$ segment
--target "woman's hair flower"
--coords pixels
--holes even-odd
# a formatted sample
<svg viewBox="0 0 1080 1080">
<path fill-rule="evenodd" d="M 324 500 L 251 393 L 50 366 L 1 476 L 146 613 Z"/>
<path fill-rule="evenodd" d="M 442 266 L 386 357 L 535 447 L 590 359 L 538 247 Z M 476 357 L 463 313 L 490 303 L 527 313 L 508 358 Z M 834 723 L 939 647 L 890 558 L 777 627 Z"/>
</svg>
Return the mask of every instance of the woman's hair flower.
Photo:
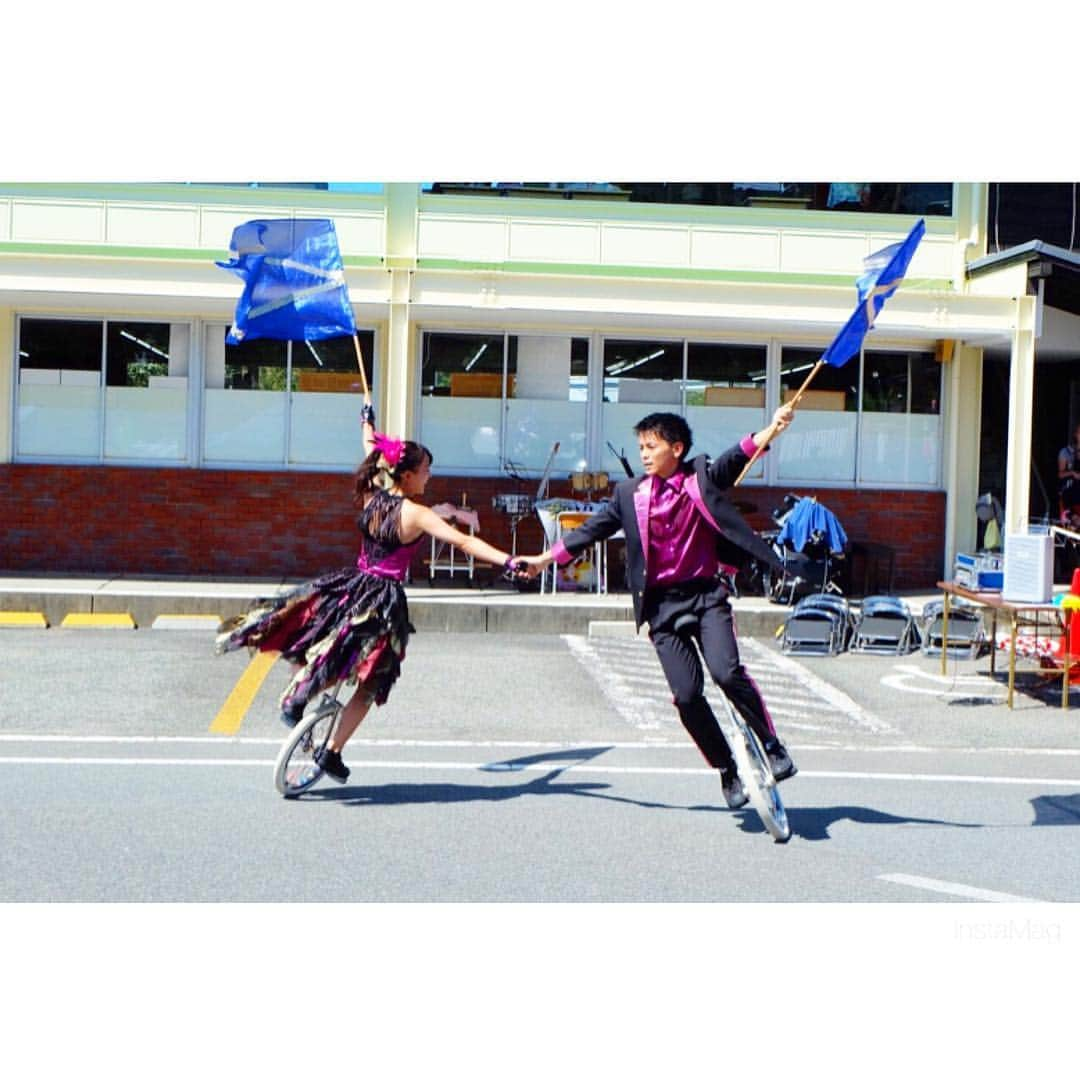
<svg viewBox="0 0 1080 1080">
<path fill-rule="evenodd" d="M 391 469 L 395 468 L 400 460 L 404 449 L 404 442 L 377 432 L 373 436 L 374 448 L 378 450 Z"/>
</svg>

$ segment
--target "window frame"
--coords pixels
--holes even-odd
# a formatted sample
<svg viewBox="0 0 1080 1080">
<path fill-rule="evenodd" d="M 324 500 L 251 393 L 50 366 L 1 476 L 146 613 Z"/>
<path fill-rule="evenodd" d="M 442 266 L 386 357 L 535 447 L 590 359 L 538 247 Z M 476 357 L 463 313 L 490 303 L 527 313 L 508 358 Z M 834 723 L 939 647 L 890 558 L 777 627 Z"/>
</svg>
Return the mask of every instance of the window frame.
<svg viewBox="0 0 1080 1080">
<path fill-rule="evenodd" d="M 674 342 L 682 344 L 682 373 L 680 377 L 680 403 L 672 409 L 686 416 L 686 385 L 690 346 L 694 344 L 764 348 L 766 369 L 764 422 L 767 424 L 780 399 L 782 381 L 781 364 L 783 348 L 809 349 L 820 355 L 825 345 L 801 338 L 764 337 L 750 334 L 667 333 L 629 329 L 625 331 L 589 330 L 573 327 L 538 330 L 516 327 L 504 329 L 503 392 L 499 435 L 500 465 L 497 469 L 457 467 L 452 475 L 486 477 L 506 476 L 506 375 L 510 336 L 567 336 L 589 340 L 588 398 L 586 404 L 586 449 L 590 471 L 603 467 L 603 418 L 604 346 L 607 339 Z M 848 480 L 816 479 L 796 482 L 780 479 L 777 460 L 766 454 L 762 477 L 747 477 L 747 485 L 758 487 L 808 486 L 825 489 L 861 489 L 943 491 L 944 455 L 940 459 L 937 479 L 934 483 L 870 481 L 862 480 L 859 455 L 863 421 L 863 396 L 864 350 L 860 350 L 858 393 L 854 414 L 856 418 L 854 479 Z M 418 373 L 423 362 L 425 333 L 497 336 L 490 327 L 474 325 L 448 327 L 431 323 L 417 326 L 414 360 Z M 872 352 L 933 354 L 932 343 L 914 340 L 874 345 Z M 422 379 L 416 378 L 413 401 L 418 439 L 424 440 Z M 937 428 L 938 441 L 941 446 L 945 414 L 948 408 L 948 382 L 942 369 Z M 694 446 L 706 453 L 724 448 Z"/>
<path fill-rule="evenodd" d="M 218 319 L 204 319 L 199 321 L 197 332 L 199 336 L 199 373 L 198 377 L 199 417 L 196 445 L 197 457 L 192 467 L 237 470 L 305 472 L 331 472 L 344 473 L 354 471 L 362 459 L 362 447 L 359 434 L 359 406 L 357 422 L 357 457 L 351 464 L 294 463 L 288 460 L 291 448 L 292 422 L 292 374 L 292 349 L 303 342 L 286 341 L 285 404 L 283 415 L 283 455 L 281 461 L 240 461 L 224 458 L 208 458 L 205 452 L 206 423 L 205 364 L 208 348 L 208 334 L 219 329 L 224 333 L 228 330 L 229 322 Z M 358 331 L 373 334 L 371 365 L 372 376 L 369 388 L 373 402 L 377 401 L 378 359 L 380 352 L 380 331 L 378 326 L 357 326 Z"/>
<path fill-rule="evenodd" d="M 261 471 L 322 472 L 351 472 L 359 463 L 362 452 L 359 442 L 357 460 L 349 464 L 293 463 L 288 461 L 292 390 L 288 389 L 284 414 L 286 455 L 281 461 L 269 462 L 208 459 L 205 453 L 206 398 L 205 393 L 207 335 L 219 327 L 224 335 L 230 325 L 227 318 L 148 316 L 120 313 L 98 314 L 41 312 L 29 309 L 14 312 L 13 356 L 9 413 L 12 464 L 29 464 L 132 467 L 145 468 L 204 468 Z M 187 326 L 189 338 L 184 447 L 183 456 L 174 458 L 122 457 L 105 455 L 108 327 L 110 323 L 135 324 L 140 323 L 182 325 Z M 28 321 L 95 323 L 101 327 L 101 351 L 99 365 L 97 448 L 93 454 L 29 454 L 20 452 L 20 348 L 23 322 Z M 360 331 L 372 334 L 371 379 L 370 390 L 375 401 L 378 387 L 381 328 L 376 324 L 357 327 Z M 301 343 L 286 342 L 287 374 L 292 370 L 292 345 Z"/>
<path fill-rule="evenodd" d="M 193 411 L 192 392 L 192 371 L 195 361 L 195 346 L 196 320 L 191 318 L 150 317 L 129 315 L 39 312 L 29 310 L 14 312 L 14 350 L 10 415 L 11 445 L 11 459 L 13 463 L 38 464 L 67 464 L 136 467 L 183 468 L 195 465 L 191 459 L 192 431 L 199 419 Z M 155 458 L 106 455 L 107 421 L 107 354 L 110 323 L 183 325 L 188 327 L 188 383 L 185 401 L 183 457 Z M 23 322 L 34 321 L 96 323 L 101 327 L 101 347 L 98 371 L 98 444 L 95 454 L 26 454 L 19 451 L 20 431 L 19 413 L 21 402 L 21 361 L 20 352 Z"/>
</svg>

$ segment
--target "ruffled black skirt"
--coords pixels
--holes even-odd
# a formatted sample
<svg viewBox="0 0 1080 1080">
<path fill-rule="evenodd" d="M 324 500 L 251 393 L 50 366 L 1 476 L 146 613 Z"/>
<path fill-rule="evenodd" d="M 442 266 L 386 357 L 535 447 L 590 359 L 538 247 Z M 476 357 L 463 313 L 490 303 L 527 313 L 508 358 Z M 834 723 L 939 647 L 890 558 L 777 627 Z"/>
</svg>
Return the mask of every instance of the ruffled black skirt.
<svg viewBox="0 0 1080 1080">
<path fill-rule="evenodd" d="M 344 679 L 357 679 L 373 697 L 376 704 L 383 705 L 400 672 L 409 635 L 415 630 L 409 622 L 405 590 L 399 582 L 350 567 L 321 576 L 277 597 L 257 600 L 248 612 L 227 622 L 216 637 L 216 652 L 223 653 L 247 646 L 262 651 L 278 651 L 285 659 L 301 665 L 281 697 L 281 709 L 297 718 L 313 696 Z"/>
</svg>

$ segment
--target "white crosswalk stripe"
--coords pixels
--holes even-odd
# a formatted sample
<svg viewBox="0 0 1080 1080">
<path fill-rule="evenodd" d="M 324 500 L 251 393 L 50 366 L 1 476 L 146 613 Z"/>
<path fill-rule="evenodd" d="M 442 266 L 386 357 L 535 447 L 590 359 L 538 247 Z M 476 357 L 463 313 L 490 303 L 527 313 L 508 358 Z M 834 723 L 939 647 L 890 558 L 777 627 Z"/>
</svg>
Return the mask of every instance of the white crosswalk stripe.
<svg viewBox="0 0 1080 1080">
<path fill-rule="evenodd" d="M 895 730 L 890 724 L 866 712 L 840 690 L 828 684 L 791 657 L 778 652 L 750 637 L 739 640 L 741 658 L 762 694 L 782 736 L 785 731 L 813 732 L 820 741 L 835 737 L 838 741 L 860 731 L 882 734 Z M 633 727 L 659 735 L 682 738 L 682 727 L 671 700 L 671 694 L 652 644 L 645 639 L 571 635 L 562 635 L 571 652 L 595 680 L 616 711 Z M 720 692 L 710 685 L 706 687 L 709 697 Z"/>
</svg>

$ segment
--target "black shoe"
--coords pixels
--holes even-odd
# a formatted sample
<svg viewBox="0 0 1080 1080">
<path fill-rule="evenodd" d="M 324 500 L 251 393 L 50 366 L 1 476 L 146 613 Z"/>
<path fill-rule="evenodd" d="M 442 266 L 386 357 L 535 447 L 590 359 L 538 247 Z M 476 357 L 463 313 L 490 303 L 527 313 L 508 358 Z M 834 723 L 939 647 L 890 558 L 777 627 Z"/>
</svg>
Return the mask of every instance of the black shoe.
<svg viewBox="0 0 1080 1080">
<path fill-rule="evenodd" d="M 744 806 L 749 800 L 736 767 L 733 763 L 730 767 L 719 769 L 721 777 L 722 789 L 728 807 L 733 810 Z"/>
<path fill-rule="evenodd" d="M 345 784 L 351 772 L 344 764 L 338 752 L 328 749 L 320 749 L 315 752 L 314 757 L 315 762 L 323 771 L 327 775 L 338 783 Z"/>
<path fill-rule="evenodd" d="M 282 710 L 280 718 L 283 724 L 290 729 L 295 727 L 303 717 L 303 707 L 294 705 L 286 707 Z"/>
<path fill-rule="evenodd" d="M 797 769 L 784 746 L 776 738 L 764 743 L 764 749 L 769 760 L 774 780 L 778 782 L 796 775 Z"/>
</svg>

